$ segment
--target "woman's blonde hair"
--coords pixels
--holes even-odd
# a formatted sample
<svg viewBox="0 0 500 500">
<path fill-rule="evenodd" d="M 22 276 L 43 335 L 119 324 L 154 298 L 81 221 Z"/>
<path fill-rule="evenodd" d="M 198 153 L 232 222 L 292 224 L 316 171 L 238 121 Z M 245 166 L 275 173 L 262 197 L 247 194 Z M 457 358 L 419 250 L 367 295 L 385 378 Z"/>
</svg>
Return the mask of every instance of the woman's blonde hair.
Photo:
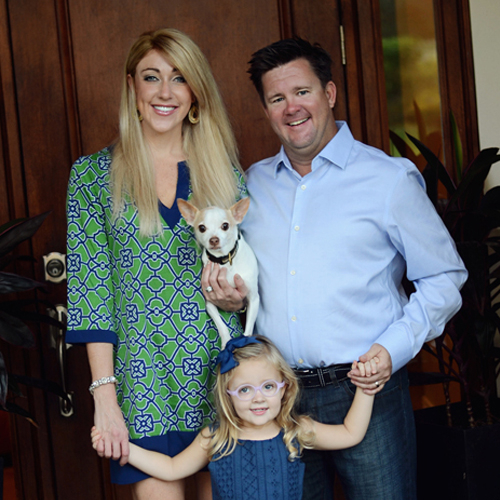
<svg viewBox="0 0 500 500">
<path fill-rule="evenodd" d="M 261 343 L 253 343 L 234 350 L 233 355 L 238 364 L 245 360 L 263 357 L 267 359 L 277 370 L 286 384 L 280 411 L 276 419 L 278 425 L 283 431 L 283 440 L 289 452 L 289 461 L 299 457 L 303 448 L 312 448 L 313 436 L 310 430 L 313 426 L 302 427 L 302 422 L 309 417 L 296 415 L 295 406 L 299 393 L 299 386 L 296 376 L 275 345 L 267 338 L 257 335 L 256 337 Z M 230 395 L 226 392 L 234 373 L 234 369 L 222 374 L 218 366 L 216 385 L 214 389 L 217 420 L 212 432 L 208 453 L 210 460 L 215 460 L 231 454 L 238 443 L 238 431 L 243 425 L 235 410 Z"/>
<path fill-rule="evenodd" d="M 137 65 L 151 50 L 155 50 L 165 57 L 172 66 L 179 70 L 192 92 L 198 109 L 199 122 L 193 125 L 186 116 L 183 125 L 183 146 L 188 162 L 194 204 L 201 208 L 212 205 L 228 207 L 234 204 L 237 193 L 237 178 L 234 168 L 242 172 L 239 163 L 236 142 L 225 109 L 209 64 L 199 48 L 186 34 L 174 29 L 160 29 L 140 36 L 130 49 L 125 65 L 119 119 L 120 136 L 113 152 L 111 179 L 113 198 L 113 216 L 117 219 L 123 208 L 126 195 L 139 211 L 140 234 L 145 235 L 160 234 L 162 227 L 158 206 L 158 198 L 155 186 L 155 176 L 149 149 L 144 139 L 137 111 L 135 89 L 127 83 L 127 75 L 135 76 Z"/>
</svg>

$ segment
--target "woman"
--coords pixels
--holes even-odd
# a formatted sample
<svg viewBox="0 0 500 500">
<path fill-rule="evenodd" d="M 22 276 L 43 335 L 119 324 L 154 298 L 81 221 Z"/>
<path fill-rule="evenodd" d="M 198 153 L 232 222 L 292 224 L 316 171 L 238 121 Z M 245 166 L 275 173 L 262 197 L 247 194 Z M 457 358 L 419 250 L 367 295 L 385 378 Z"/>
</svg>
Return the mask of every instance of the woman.
<svg viewBox="0 0 500 500">
<path fill-rule="evenodd" d="M 199 49 L 189 37 L 175 29 L 163 29 L 142 35 L 131 48 L 126 63 L 120 111 L 120 135 L 117 144 L 93 155 L 80 158 L 72 168 L 68 191 L 68 342 L 86 342 L 93 383 L 91 387 L 95 403 L 95 425 L 102 431 L 103 441 L 97 452 L 102 456 L 106 451 L 122 464 L 127 462 L 129 433 L 131 441 L 167 454 L 176 454 L 190 444 L 199 430 L 213 418 L 213 409 L 208 397 L 214 360 L 220 349 L 217 331 L 208 317 L 200 284 L 201 266 L 192 231 L 180 216 L 175 199 L 190 197 L 197 206 L 220 205 L 231 206 L 244 189 L 233 135 L 208 63 Z M 164 482 L 149 477 L 132 467 L 111 461 L 112 482 L 133 485 L 134 497 L 140 499 L 184 499 L 184 481 Z M 225 320 L 235 336 L 242 331 L 236 313 L 225 313 Z M 209 487 L 206 477 L 200 481 Z"/>
</svg>

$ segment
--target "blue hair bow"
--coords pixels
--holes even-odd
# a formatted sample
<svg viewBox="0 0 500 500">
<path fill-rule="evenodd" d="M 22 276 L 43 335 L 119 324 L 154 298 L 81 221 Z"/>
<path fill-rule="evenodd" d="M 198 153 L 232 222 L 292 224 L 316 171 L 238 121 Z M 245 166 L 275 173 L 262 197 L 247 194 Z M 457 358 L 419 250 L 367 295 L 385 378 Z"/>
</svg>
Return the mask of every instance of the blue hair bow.
<svg viewBox="0 0 500 500">
<path fill-rule="evenodd" d="M 248 337 L 242 336 L 233 338 L 226 343 L 225 349 L 220 352 L 216 359 L 216 365 L 220 363 L 220 373 L 222 374 L 228 372 L 240 364 L 234 359 L 233 353 L 235 349 L 244 347 L 244 346 L 255 343 L 262 343 L 257 338 L 250 336 Z"/>
</svg>

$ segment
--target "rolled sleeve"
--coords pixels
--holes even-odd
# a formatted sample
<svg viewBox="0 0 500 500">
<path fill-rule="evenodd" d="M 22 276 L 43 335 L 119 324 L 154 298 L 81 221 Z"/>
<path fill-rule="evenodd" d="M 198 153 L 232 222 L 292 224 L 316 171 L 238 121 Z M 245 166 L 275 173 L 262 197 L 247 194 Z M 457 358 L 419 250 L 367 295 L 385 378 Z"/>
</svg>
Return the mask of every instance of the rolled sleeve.
<svg viewBox="0 0 500 500">
<path fill-rule="evenodd" d="M 103 202 L 109 192 L 104 188 L 94 168 L 92 157 L 83 157 L 74 164 L 70 176 L 67 203 L 68 233 L 67 239 L 68 285 L 68 329 L 66 337 L 68 343 L 107 342 L 116 344 L 117 338 L 113 320 L 114 316 L 114 308 L 111 258 L 106 229 L 106 211 Z"/>
</svg>

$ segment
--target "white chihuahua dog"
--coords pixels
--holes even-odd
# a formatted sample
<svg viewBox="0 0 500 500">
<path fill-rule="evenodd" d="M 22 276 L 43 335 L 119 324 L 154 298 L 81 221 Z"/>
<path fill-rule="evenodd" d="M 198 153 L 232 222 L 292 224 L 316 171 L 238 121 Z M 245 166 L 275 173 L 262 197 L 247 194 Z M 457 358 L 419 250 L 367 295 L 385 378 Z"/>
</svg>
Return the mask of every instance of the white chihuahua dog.
<svg viewBox="0 0 500 500">
<path fill-rule="evenodd" d="M 227 280 L 234 287 L 234 275 L 239 274 L 244 281 L 248 290 L 247 301 L 246 322 L 244 336 L 252 335 L 259 307 L 258 280 L 258 268 L 255 255 L 239 231 L 238 226 L 242 221 L 249 208 L 250 200 L 247 196 L 235 204 L 228 210 L 217 207 L 210 207 L 200 210 L 185 200 L 177 199 L 179 209 L 186 222 L 193 227 L 196 239 L 203 249 L 202 260 L 205 266 L 209 260 L 227 269 Z M 228 327 L 223 321 L 216 306 L 210 302 L 207 302 L 207 311 L 213 320 L 218 330 L 223 349 L 230 338 Z"/>
</svg>

